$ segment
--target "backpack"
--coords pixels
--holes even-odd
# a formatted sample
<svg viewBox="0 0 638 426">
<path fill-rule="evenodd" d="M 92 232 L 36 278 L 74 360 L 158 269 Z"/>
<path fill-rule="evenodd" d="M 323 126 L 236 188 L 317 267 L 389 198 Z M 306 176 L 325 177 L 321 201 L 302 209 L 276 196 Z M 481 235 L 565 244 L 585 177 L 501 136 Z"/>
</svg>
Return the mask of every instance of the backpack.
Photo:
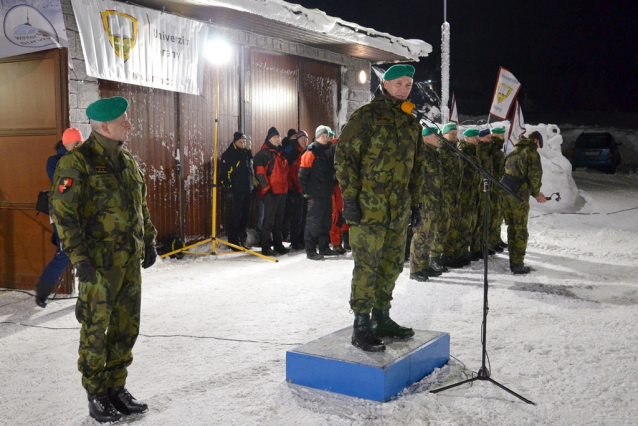
<svg viewBox="0 0 638 426">
<path fill-rule="evenodd" d="M 44 191 L 40 191 L 38 195 L 36 205 L 36 210 L 38 213 L 37 212 L 36 217 L 40 213 L 45 213 L 43 214 L 49 215 L 49 192 L 50 191 L 46 190 Z"/>
</svg>

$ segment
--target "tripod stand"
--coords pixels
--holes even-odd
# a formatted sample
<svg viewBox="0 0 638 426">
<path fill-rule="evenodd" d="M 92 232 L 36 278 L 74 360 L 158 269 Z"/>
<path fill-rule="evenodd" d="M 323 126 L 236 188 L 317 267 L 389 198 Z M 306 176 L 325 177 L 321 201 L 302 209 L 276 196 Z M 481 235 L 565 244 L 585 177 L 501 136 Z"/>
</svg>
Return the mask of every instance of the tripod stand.
<svg viewBox="0 0 638 426">
<path fill-rule="evenodd" d="M 518 202 L 522 203 L 524 201 L 512 191 L 494 178 L 489 172 L 463 153 L 456 147 L 439 134 L 436 134 L 442 143 L 467 162 L 483 176 L 483 187 L 485 203 L 482 245 L 482 250 L 484 262 L 484 289 L 482 333 L 482 364 L 478 371 L 477 376 L 466 380 L 431 391 L 433 394 L 468 383 L 479 380 L 488 381 L 515 396 L 528 404 L 536 405 L 535 403 L 514 392 L 491 378 L 491 373 L 486 365 L 487 349 L 486 351 L 487 333 L 488 293 L 488 261 L 489 249 L 488 245 L 489 223 L 490 182 L 494 184 L 515 198 Z M 438 125 L 428 118 L 417 112 L 417 117 L 424 119 L 438 128 Z M 406 106 L 404 102 L 402 108 L 405 112 L 412 113 L 414 105 Z"/>
</svg>

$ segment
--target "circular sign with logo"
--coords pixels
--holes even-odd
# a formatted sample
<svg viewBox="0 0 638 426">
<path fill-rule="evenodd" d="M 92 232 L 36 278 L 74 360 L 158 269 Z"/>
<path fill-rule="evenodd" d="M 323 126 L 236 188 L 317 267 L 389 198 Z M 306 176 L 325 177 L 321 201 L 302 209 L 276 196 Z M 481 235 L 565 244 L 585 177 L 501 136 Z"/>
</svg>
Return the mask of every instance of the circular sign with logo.
<svg viewBox="0 0 638 426">
<path fill-rule="evenodd" d="M 50 21 L 35 8 L 29 5 L 21 5 L 13 6 L 6 14 L 4 21 L 4 32 L 7 39 L 14 44 L 23 47 L 41 48 L 49 45 L 58 46 L 58 35 Z"/>
</svg>

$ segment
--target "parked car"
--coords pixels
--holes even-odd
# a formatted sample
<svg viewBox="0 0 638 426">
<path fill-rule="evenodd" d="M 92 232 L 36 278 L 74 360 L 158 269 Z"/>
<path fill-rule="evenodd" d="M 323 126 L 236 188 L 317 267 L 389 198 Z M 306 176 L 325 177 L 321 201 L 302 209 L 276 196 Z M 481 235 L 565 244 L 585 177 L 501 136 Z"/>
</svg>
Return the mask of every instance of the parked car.
<svg viewBox="0 0 638 426">
<path fill-rule="evenodd" d="M 572 145 L 571 156 L 570 160 L 572 165 L 572 171 L 579 167 L 588 167 L 606 171 L 612 174 L 616 173 L 616 169 L 621 163 L 621 156 L 618 148 L 622 143 L 616 142 L 614 138 L 610 133 L 604 132 L 585 132 L 580 134 Z"/>
</svg>

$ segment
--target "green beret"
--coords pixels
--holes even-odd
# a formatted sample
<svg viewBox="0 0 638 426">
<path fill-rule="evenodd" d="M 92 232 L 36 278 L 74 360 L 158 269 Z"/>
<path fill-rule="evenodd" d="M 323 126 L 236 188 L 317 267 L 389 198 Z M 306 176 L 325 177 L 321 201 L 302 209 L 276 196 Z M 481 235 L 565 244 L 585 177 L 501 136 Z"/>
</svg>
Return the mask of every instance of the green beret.
<svg viewBox="0 0 638 426">
<path fill-rule="evenodd" d="M 102 122 L 111 121 L 123 115 L 128 110 L 128 101 L 125 97 L 116 96 L 109 98 L 104 98 L 94 102 L 87 107 L 86 114 L 89 119 Z"/>
<path fill-rule="evenodd" d="M 440 134 L 440 132 L 438 128 L 434 126 L 424 126 L 422 132 L 422 136 L 425 136 L 433 134 Z"/>
<path fill-rule="evenodd" d="M 450 122 L 445 125 L 442 130 L 442 134 L 445 134 L 453 130 L 457 130 L 457 125 L 454 123 Z"/>
<path fill-rule="evenodd" d="M 413 66 L 404 64 L 397 64 L 392 66 L 385 72 L 383 76 L 383 80 L 387 81 L 396 79 L 405 76 L 413 77 L 415 73 L 415 69 Z"/>
<path fill-rule="evenodd" d="M 503 127 L 495 127 L 491 129 L 491 133 L 494 134 L 504 134 L 505 132 L 505 128 Z"/>
<path fill-rule="evenodd" d="M 479 136 L 479 132 L 478 130 L 473 128 L 470 128 L 464 131 L 463 135 L 467 137 L 472 137 Z"/>
</svg>

